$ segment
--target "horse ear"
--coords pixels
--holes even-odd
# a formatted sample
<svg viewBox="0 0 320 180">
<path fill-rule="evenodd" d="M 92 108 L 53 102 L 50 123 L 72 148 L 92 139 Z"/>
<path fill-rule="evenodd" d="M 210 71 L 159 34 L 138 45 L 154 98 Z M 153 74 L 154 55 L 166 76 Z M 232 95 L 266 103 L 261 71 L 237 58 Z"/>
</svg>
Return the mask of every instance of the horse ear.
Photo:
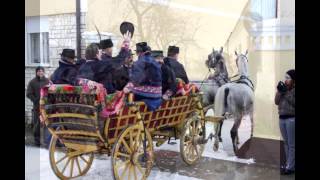
<svg viewBox="0 0 320 180">
<path fill-rule="evenodd" d="M 221 47 L 220 52 L 221 54 L 223 51 L 223 47 Z"/>
<path fill-rule="evenodd" d="M 238 56 L 237 50 L 236 52 L 235 50 L 235 55 Z"/>
<path fill-rule="evenodd" d="M 215 49 L 213 47 L 212 52 L 215 52 Z"/>
<path fill-rule="evenodd" d="M 248 52 L 248 48 L 245 53 L 245 56 L 247 56 Z"/>
</svg>

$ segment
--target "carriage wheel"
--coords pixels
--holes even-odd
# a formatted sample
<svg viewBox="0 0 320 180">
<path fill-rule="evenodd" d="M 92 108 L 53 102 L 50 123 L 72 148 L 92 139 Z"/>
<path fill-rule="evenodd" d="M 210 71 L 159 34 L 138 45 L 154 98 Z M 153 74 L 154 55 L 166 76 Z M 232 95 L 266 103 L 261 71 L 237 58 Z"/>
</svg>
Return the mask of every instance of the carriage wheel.
<svg viewBox="0 0 320 180">
<path fill-rule="evenodd" d="M 199 144 L 199 143 L 205 135 L 202 128 L 202 124 L 199 116 L 195 115 L 194 115 L 187 120 L 182 132 L 180 140 L 180 150 L 183 161 L 189 165 L 193 164 L 199 160 L 204 150 L 204 144 Z"/>
<path fill-rule="evenodd" d="M 51 167 L 56 175 L 57 176 L 61 179 L 70 179 L 85 175 L 91 166 L 93 161 L 94 155 L 93 153 L 90 153 L 73 156 L 69 156 L 68 153 L 76 151 L 65 146 L 59 141 L 57 137 L 53 136 L 52 137 L 49 149 L 50 163 Z"/>
<path fill-rule="evenodd" d="M 113 171 L 113 175 L 114 179 L 119 180 L 124 180 L 122 179 L 131 180 L 129 179 L 137 180 L 146 179 L 151 171 L 153 163 L 153 142 L 149 132 L 148 131 L 144 132 L 144 128 L 141 124 L 137 124 L 128 127 L 124 130 L 118 138 L 113 148 L 112 155 L 112 160 L 111 160 Z M 144 154 L 144 148 L 143 143 L 146 135 L 146 157 Z"/>
</svg>

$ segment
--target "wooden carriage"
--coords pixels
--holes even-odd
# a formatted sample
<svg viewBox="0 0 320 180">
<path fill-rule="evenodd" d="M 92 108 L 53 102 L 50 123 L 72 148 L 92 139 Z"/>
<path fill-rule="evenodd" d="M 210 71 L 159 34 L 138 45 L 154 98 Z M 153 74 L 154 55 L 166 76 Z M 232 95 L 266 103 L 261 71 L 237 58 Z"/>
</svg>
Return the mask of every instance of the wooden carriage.
<svg viewBox="0 0 320 180">
<path fill-rule="evenodd" d="M 172 137 L 180 140 L 180 150 L 182 158 L 189 165 L 193 164 L 199 160 L 204 149 L 205 139 L 205 125 L 204 112 L 201 103 L 201 94 L 196 92 L 194 88 L 189 96 L 185 96 L 175 97 L 167 101 L 164 101 L 159 109 L 153 112 L 148 111 L 146 105 L 142 102 L 133 102 L 133 93 L 126 96 L 125 104 L 118 113 L 105 118 L 100 116 L 101 105 L 97 100 L 97 95 L 95 92 L 83 93 L 80 86 L 74 86 L 71 91 L 65 92 L 61 90 L 50 91 L 48 87 L 42 89 L 41 106 L 41 115 L 52 136 L 49 149 L 50 153 L 50 164 L 55 174 L 62 179 L 69 179 L 86 174 L 92 164 L 95 153 L 111 155 L 111 161 L 114 179 L 146 179 L 150 173 L 154 160 L 153 150 L 154 142 L 158 147 Z M 62 90 L 64 85 L 55 85 Z"/>
</svg>

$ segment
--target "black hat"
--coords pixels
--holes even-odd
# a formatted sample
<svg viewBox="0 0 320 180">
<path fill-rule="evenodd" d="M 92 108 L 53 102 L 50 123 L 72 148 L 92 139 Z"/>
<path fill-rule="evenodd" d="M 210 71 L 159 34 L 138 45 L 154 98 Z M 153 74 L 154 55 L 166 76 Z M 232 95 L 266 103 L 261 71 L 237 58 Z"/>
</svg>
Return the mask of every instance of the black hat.
<svg viewBox="0 0 320 180">
<path fill-rule="evenodd" d="M 136 51 L 139 52 L 144 52 L 151 51 L 151 49 L 147 44 L 146 42 L 139 42 L 141 43 L 137 43 L 136 46 Z"/>
<path fill-rule="evenodd" d="M 111 39 L 103 39 L 105 40 L 101 40 L 100 43 L 100 47 L 101 49 L 105 49 L 108 48 L 113 47 L 113 44 Z"/>
<path fill-rule="evenodd" d="M 40 70 L 41 70 L 45 71 L 44 67 L 40 66 L 39 65 L 36 69 L 36 73 L 37 72 Z"/>
<path fill-rule="evenodd" d="M 178 54 L 179 52 L 179 47 L 175 46 L 169 46 L 168 50 L 168 54 Z"/>
<path fill-rule="evenodd" d="M 120 26 L 120 31 L 123 36 L 128 30 L 131 34 L 131 38 L 132 38 L 134 31 L 134 25 L 130 22 L 122 22 Z"/>
<path fill-rule="evenodd" d="M 153 50 L 155 51 L 151 51 L 151 56 L 154 57 L 163 57 L 163 51 L 157 50 Z"/>
<path fill-rule="evenodd" d="M 69 58 L 75 58 L 75 50 L 71 49 L 63 49 L 62 53 L 59 55 Z"/>
<path fill-rule="evenodd" d="M 295 81 L 295 71 L 296 70 L 292 69 L 288 71 L 287 70 L 287 74 L 291 77 L 291 79 Z"/>
</svg>

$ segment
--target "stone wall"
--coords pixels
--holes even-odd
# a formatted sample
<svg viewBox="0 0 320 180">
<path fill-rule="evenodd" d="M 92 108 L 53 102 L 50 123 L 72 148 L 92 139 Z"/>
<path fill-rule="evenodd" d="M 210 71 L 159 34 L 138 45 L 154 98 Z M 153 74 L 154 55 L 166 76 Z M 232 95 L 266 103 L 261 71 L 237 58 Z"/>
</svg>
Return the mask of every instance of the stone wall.
<svg viewBox="0 0 320 180">
<path fill-rule="evenodd" d="M 45 67 L 46 73 L 46 77 L 49 77 L 54 71 L 58 67 L 58 63 L 60 58 L 60 54 L 64 48 L 70 48 L 76 50 L 76 16 L 74 12 L 69 14 L 62 14 L 49 16 L 49 52 L 50 66 Z M 25 66 L 25 94 L 26 92 L 28 83 L 31 79 L 35 77 L 35 66 Z M 25 123 L 28 124 L 31 122 L 31 118 L 32 102 L 25 96 Z M 82 12 L 81 17 L 81 33 L 83 33 L 86 27 L 85 22 L 86 14 Z M 85 46 L 82 42 L 81 49 L 81 53 L 84 57 L 84 50 Z"/>
</svg>

